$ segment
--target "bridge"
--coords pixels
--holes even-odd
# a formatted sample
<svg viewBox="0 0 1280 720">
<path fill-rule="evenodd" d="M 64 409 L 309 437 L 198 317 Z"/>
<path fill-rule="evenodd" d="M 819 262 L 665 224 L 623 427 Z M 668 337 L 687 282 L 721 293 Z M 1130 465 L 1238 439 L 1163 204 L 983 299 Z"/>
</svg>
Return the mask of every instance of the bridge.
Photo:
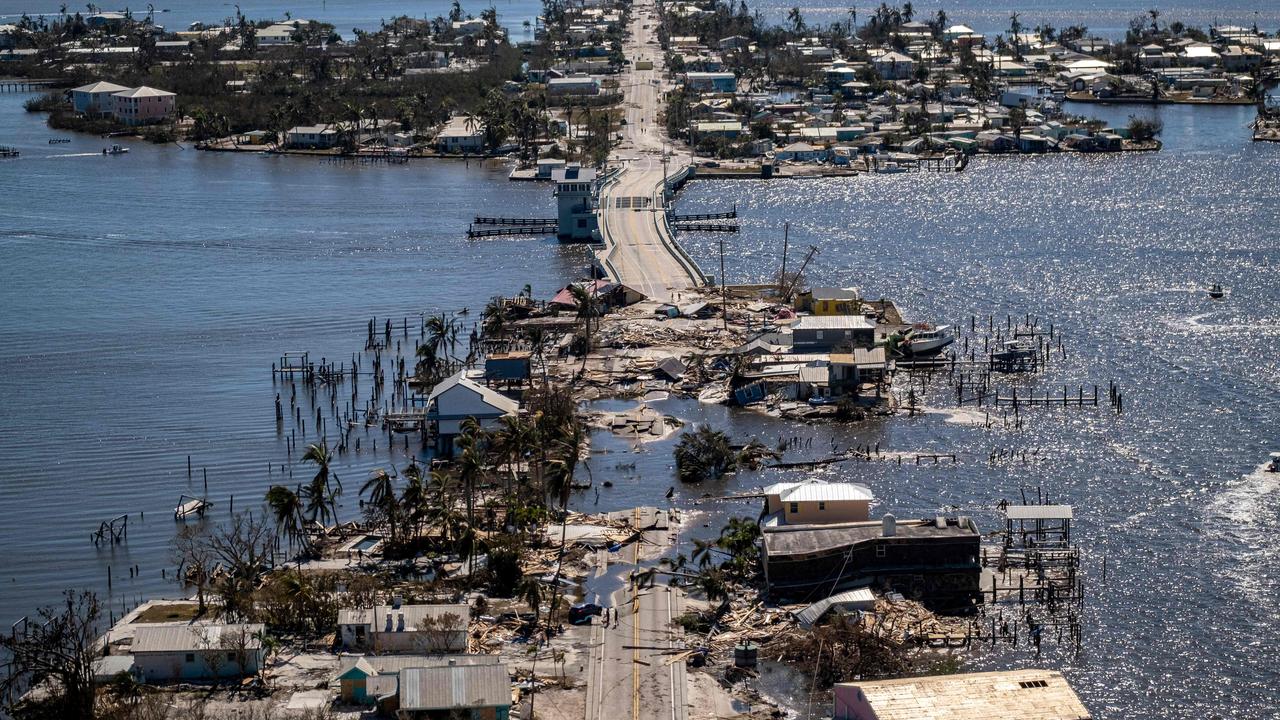
<svg viewBox="0 0 1280 720">
<path fill-rule="evenodd" d="M 681 291 L 706 284 L 707 278 L 675 240 L 668 216 L 667 199 L 669 187 L 684 179 L 691 170 L 689 154 L 667 149 L 658 115 L 665 84 L 664 57 L 659 46 L 646 44 L 653 32 L 644 30 L 644 22 L 656 23 L 653 0 L 637 0 L 633 7 L 631 32 L 624 44 L 624 54 L 631 62 L 620 77 L 626 123 L 622 128 L 623 138 L 610 157 L 610 164 L 619 169 L 605 178 L 600 189 L 598 219 L 603 244 L 597 251 L 597 259 L 608 276 L 656 300 L 671 300 Z M 651 69 L 637 70 L 637 66 L 651 64 Z"/>
</svg>

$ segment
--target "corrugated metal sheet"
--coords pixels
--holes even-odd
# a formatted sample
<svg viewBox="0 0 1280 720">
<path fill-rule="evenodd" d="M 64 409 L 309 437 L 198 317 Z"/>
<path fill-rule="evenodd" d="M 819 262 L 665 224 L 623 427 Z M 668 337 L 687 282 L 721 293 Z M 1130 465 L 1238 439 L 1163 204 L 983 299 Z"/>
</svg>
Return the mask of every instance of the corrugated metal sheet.
<svg viewBox="0 0 1280 720">
<path fill-rule="evenodd" d="M 205 623 L 185 625 L 141 625 L 136 629 L 131 649 L 132 653 L 157 652 L 188 652 L 212 649 L 231 648 L 251 650 L 262 647 L 258 638 L 264 629 L 263 624 L 234 624 L 228 625 Z"/>
<path fill-rule="evenodd" d="M 510 680 L 504 664 L 486 664 L 482 665 L 457 665 L 433 668 L 415 668 L 402 671 L 400 681 L 400 696 L 401 710 L 410 711 L 509 706 L 511 702 Z"/>
</svg>

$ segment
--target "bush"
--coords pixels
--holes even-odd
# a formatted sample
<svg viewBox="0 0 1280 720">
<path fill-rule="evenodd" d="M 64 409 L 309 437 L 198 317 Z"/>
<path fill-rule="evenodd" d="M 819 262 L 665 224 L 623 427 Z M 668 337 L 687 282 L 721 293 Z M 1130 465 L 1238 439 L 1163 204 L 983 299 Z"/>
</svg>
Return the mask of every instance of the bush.
<svg viewBox="0 0 1280 720">
<path fill-rule="evenodd" d="M 29 112 L 53 112 L 65 109 L 68 105 L 62 92 L 51 92 L 35 97 L 30 98 L 23 103 L 24 109 Z"/>
<path fill-rule="evenodd" d="M 1156 134 L 1162 131 L 1162 123 L 1157 119 L 1151 119 L 1139 118 L 1131 116 L 1128 128 L 1131 139 L 1136 142 L 1147 142 L 1153 140 Z"/>
</svg>

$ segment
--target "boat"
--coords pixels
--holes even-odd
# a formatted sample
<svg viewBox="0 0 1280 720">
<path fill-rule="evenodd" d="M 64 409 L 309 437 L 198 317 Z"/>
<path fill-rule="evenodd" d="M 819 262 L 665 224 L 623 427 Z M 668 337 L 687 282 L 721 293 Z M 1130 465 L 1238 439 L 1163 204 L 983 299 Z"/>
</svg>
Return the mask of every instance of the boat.
<svg viewBox="0 0 1280 720">
<path fill-rule="evenodd" d="M 1213 299 L 1222 299 L 1226 293 L 1220 283 L 1214 283 L 1208 291 L 1209 297 Z"/>
<path fill-rule="evenodd" d="M 192 515 L 202 517 L 207 509 L 211 506 L 210 502 L 202 498 L 197 498 L 181 494 L 178 504 L 175 508 L 174 515 L 175 521 L 184 520 Z"/>
<path fill-rule="evenodd" d="M 1269 456 L 1269 461 L 1265 469 L 1267 472 L 1280 473 L 1280 452 L 1271 452 Z"/>
<path fill-rule="evenodd" d="M 955 338 L 951 332 L 951 326 L 947 325 L 938 326 L 927 323 L 916 323 L 909 331 L 905 340 L 905 349 L 909 355 L 925 355 L 936 354 L 948 345 L 954 342 Z"/>
<path fill-rule="evenodd" d="M 129 149 L 118 144 L 114 144 L 109 148 L 104 148 L 102 152 L 105 155 L 121 155 L 129 152 Z"/>
<path fill-rule="evenodd" d="M 19 157 L 20 152 L 17 148 L 8 146 L 0 146 L 0 157 Z"/>
</svg>

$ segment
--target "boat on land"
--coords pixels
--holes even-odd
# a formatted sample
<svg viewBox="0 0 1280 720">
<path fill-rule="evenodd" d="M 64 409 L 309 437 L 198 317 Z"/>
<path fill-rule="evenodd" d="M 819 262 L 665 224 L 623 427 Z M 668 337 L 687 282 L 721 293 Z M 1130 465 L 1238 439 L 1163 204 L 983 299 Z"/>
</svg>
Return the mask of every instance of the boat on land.
<svg viewBox="0 0 1280 720">
<path fill-rule="evenodd" d="M 1209 297 L 1213 299 L 1220 299 L 1225 296 L 1225 292 L 1221 284 L 1215 282 L 1208 291 Z"/>
<path fill-rule="evenodd" d="M 906 348 L 909 355 L 925 355 L 936 354 L 956 340 L 949 325 L 935 325 L 928 323 L 915 323 L 906 336 Z"/>
<path fill-rule="evenodd" d="M 1280 473 L 1280 452 L 1271 452 L 1269 456 L 1269 461 L 1266 467 L 1266 471 L 1274 473 Z"/>
</svg>

